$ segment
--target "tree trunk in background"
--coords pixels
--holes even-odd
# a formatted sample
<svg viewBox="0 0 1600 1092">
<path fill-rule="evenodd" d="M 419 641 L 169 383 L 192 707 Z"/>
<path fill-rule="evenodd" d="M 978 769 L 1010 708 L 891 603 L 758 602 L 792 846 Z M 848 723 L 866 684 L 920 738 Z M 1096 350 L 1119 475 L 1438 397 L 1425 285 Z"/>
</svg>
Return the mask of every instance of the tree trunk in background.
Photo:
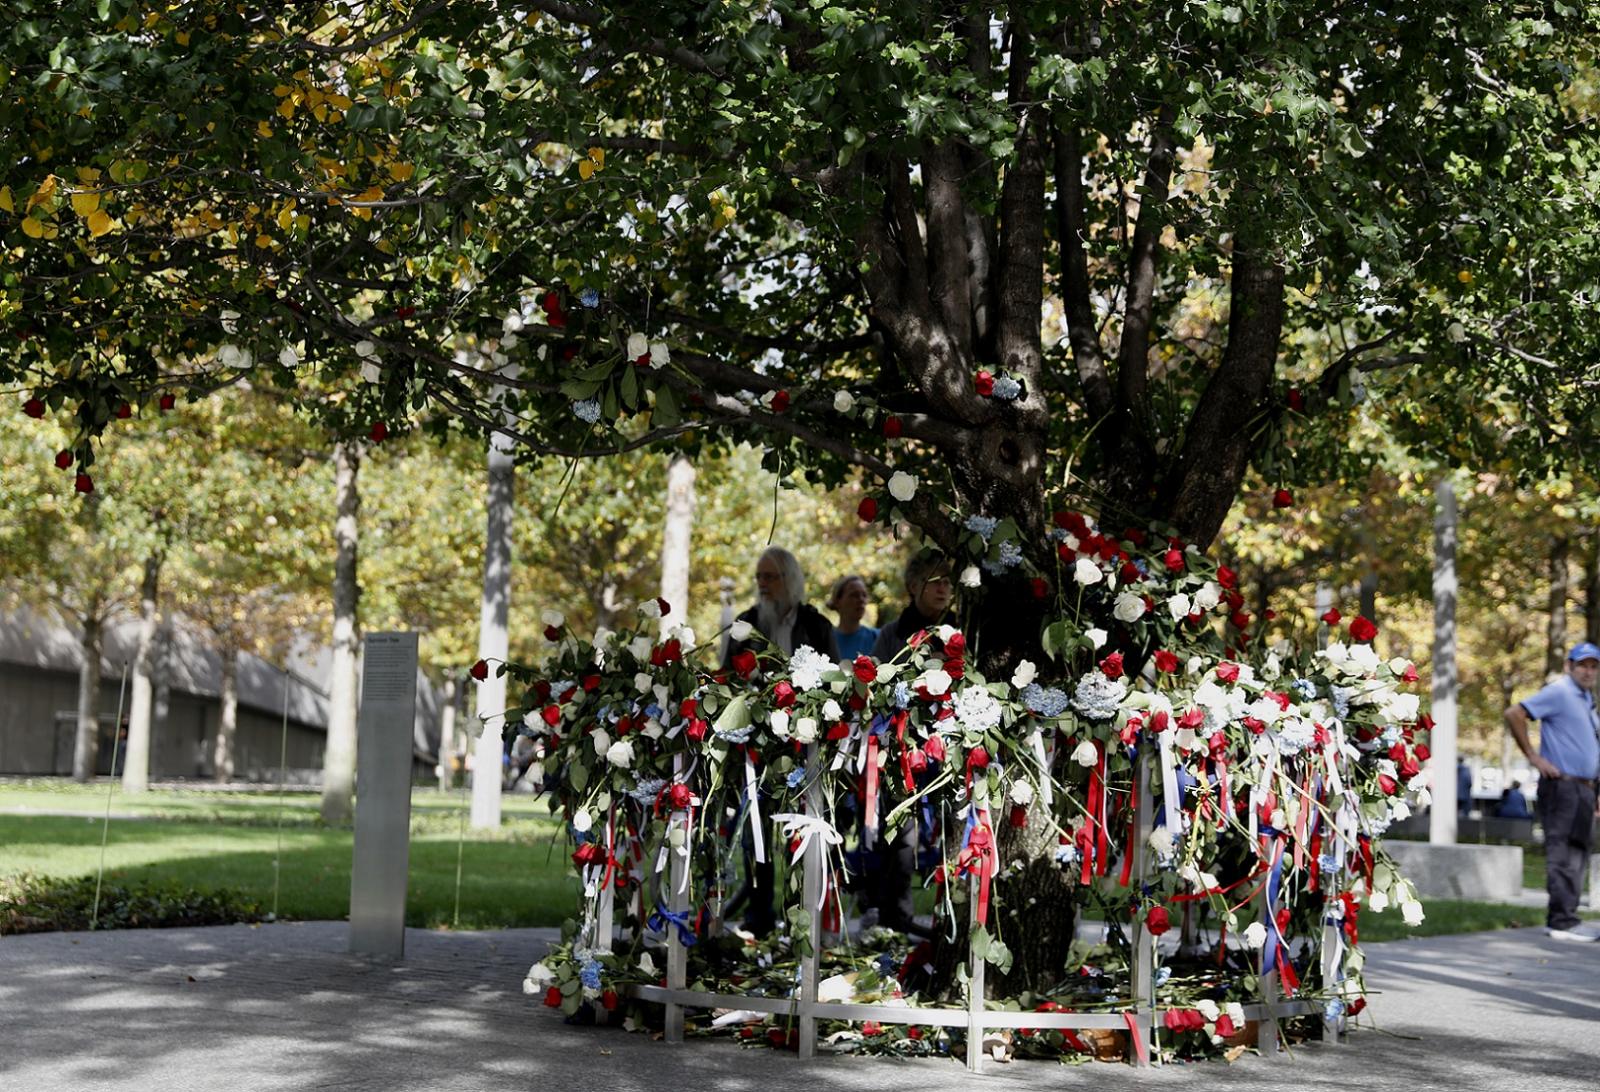
<svg viewBox="0 0 1600 1092">
<path fill-rule="evenodd" d="M 439 787 L 442 792 L 449 792 L 453 783 L 453 763 L 455 755 L 455 730 L 459 684 L 457 677 L 451 674 L 444 681 L 441 693 L 440 722 L 440 734 L 437 751 Z"/>
<path fill-rule="evenodd" d="M 470 825 L 475 829 L 492 829 L 500 827 L 504 745 L 502 735 L 507 698 L 507 681 L 496 669 L 507 657 L 509 648 L 508 625 L 511 584 L 514 465 L 511 442 L 501 434 L 494 434 L 489 445 L 486 543 L 480 612 L 479 656 L 491 664 L 487 678 L 477 684 L 475 711 L 481 727 L 474 746 L 474 770 Z"/>
<path fill-rule="evenodd" d="M 148 790 L 152 735 L 154 647 L 158 621 L 159 576 L 164 562 L 164 552 L 158 548 L 145 559 L 141 585 L 140 608 L 129 705 L 128 733 L 122 778 L 122 788 L 125 793 L 141 793 Z"/>
<path fill-rule="evenodd" d="M 1550 585 L 1548 607 L 1546 675 L 1555 675 L 1563 671 L 1567 649 L 1567 601 L 1570 589 L 1570 539 L 1562 533 L 1552 538 L 1549 560 Z"/>
<path fill-rule="evenodd" d="M 84 616 L 80 649 L 82 658 L 79 677 L 77 726 L 75 739 L 72 777 L 79 782 L 89 782 L 94 778 L 99 744 L 98 731 L 98 720 L 103 634 L 103 623 L 98 613 L 99 603 L 91 603 L 89 612 Z"/>
<path fill-rule="evenodd" d="M 1585 610 L 1586 616 L 1585 639 L 1593 643 L 1600 643 L 1600 528 L 1596 528 L 1589 536 L 1586 564 L 1585 597 Z"/>
<path fill-rule="evenodd" d="M 1429 813 L 1429 841 L 1435 844 L 1455 844 L 1457 840 L 1457 786 L 1456 782 L 1458 677 L 1456 656 L 1458 583 L 1456 564 L 1458 521 L 1454 486 L 1448 476 L 1441 476 L 1436 485 L 1436 515 L 1434 527 L 1433 608 L 1434 631 L 1430 714 L 1435 722 L 1429 737 L 1433 803 Z"/>
<path fill-rule="evenodd" d="M 358 604 L 359 600 L 358 561 L 359 494 L 357 480 L 361 454 L 353 442 L 339 442 L 334 449 L 336 499 L 334 609 L 329 719 L 323 769 L 322 817 L 328 824 L 345 824 L 351 820 L 356 758 L 356 751 Z"/>
<path fill-rule="evenodd" d="M 694 488 L 696 476 L 694 464 L 686 455 L 676 455 L 671 462 L 668 472 L 665 522 L 661 558 L 661 596 L 670 606 L 670 612 L 660 621 L 663 635 L 671 627 L 687 623 L 689 600 L 689 579 L 691 563 L 691 543 L 695 502 Z"/>
<path fill-rule="evenodd" d="M 234 648 L 226 644 L 220 651 L 220 710 L 212 757 L 213 777 L 218 782 L 226 782 L 232 779 L 235 771 L 238 696 L 237 675 L 239 652 Z"/>
</svg>

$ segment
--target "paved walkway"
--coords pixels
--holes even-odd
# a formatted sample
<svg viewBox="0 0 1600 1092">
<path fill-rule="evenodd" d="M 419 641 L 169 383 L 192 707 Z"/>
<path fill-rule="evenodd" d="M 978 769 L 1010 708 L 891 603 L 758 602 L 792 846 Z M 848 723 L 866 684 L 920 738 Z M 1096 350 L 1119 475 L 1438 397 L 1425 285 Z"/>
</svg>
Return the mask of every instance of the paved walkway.
<svg viewBox="0 0 1600 1092">
<path fill-rule="evenodd" d="M 974 1084 L 958 1063 L 837 1057 L 804 1064 L 790 1054 L 714 1041 L 672 1046 L 638 1034 L 570 1027 L 520 993 L 521 974 L 549 941 L 546 929 L 463 934 L 409 931 L 407 959 L 399 965 L 350 957 L 341 922 L 0 937 L 0 1092 L 158 1092 L 338 1089 L 348 1092 L 529 1092 L 695 1092 L 745 1089 L 874 1092 L 915 1082 L 919 1092 L 954 1092 Z M 1291 1060 L 1252 1058 L 1141 1073 L 1110 1063 L 1074 1068 L 1035 1062 L 992 1067 L 979 1088 L 1175 1088 L 1349 1091 L 1484 1088 L 1594 1092 L 1600 1070 L 1600 947 L 1553 942 L 1536 929 L 1370 945 L 1368 975 L 1381 1032 L 1359 1031 L 1346 1046 L 1309 1044 Z"/>
</svg>

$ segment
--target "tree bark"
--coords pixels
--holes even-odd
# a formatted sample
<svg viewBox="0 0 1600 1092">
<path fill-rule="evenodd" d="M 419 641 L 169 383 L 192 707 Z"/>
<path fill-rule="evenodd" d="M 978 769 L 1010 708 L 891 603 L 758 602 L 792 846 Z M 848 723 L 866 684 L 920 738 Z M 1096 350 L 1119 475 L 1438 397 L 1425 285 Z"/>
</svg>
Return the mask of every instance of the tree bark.
<svg viewBox="0 0 1600 1092">
<path fill-rule="evenodd" d="M 1586 564 L 1585 595 L 1585 639 L 1592 643 L 1600 643 L 1600 529 L 1596 529 L 1589 534 Z"/>
<path fill-rule="evenodd" d="M 1564 669 L 1568 638 L 1568 621 L 1567 601 L 1570 590 L 1570 538 L 1564 533 L 1552 537 L 1549 559 L 1550 584 L 1548 604 L 1546 674 L 1551 675 L 1558 674 Z"/>
<path fill-rule="evenodd" d="M 498 433 L 490 441 L 488 456 L 487 522 L 480 613 L 479 656 L 491 664 L 488 677 L 477 684 L 475 711 L 481 730 L 475 742 L 471 824 L 474 829 L 496 829 L 500 826 L 503 779 L 503 727 L 507 696 L 506 679 L 493 667 L 507 658 L 509 646 L 508 627 L 512 556 L 512 520 L 514 493 L 514 461 L 508 441 Z"/>
<path fill-rule="evenodd" d="M 696 471 L 693 463 L 686 455 L 674 456 L 669 466 L 661 563 L 660 595 L 670 606 L 670 613 L 660 620 L 663 635 L 670 628 L 686 621 L 688 615 L 693 522 L 696 501 L 695 492 Z"/>
<path fill-rule="evenodd" d="M 239 651 L 228 643 L 220 651 L 219 719 L 213 746 L 213 779 L 221 784 L 230 781 L 235 773 L 238 699 L 237 674 Z"/>
<path fill-rule="evenodd" d="M 359 601 L 358 562 L 359 499 L 358 482 L 360 451 L 354 442 L 342 441 L 334 446 L 336 505 L 335 541 L 337 550 L 333 594 L 334 615 L 329 719 L 324 760 L 321 814 L 325 822 L 338 826 L 351 820 L 356 758 L 358 605 Z"/>
<path fill-rule="evenodd" d="M 79 676 L 77 725 L 75 738 L 72 776 L 75 781 L 86 783 L 94 779 L 99 745 L 99 698 L 103 636 L 103 621 L 99 615 L 99 604 L 92 601 L 82 621 L 80 648 L 82 659 Z"/>
<path fill-rule="evenodd" d="M 448 792 L 453 786 L 453 762 L 455 754 L 455 732 L 459 683 L 456 676 L 450 675 L 445 679 L 442 689 L 440 713 L 440 736 L 438 746 L 438 764 L 439 786 L 441 792 Z"/>
<path fill-rule="evenodd" d="M 122 777 L 122 788 L 125 793 L 141 793 L 148 790 L 152 734 L 153 686 L 152 682 L 155 636 L 158 625 L 159 579 L 164 562 L 164 550 L 156 549 L 145 559 L 141 584 L 140 610 L 129 704 L 128 733 Z"/>
<path fill-rule="evenodd" d="M 1441 475 L 1436 485 L 1436 516 L 1434 530 L 1433 604 L 1434 633 L 1432 670 L 1431 713 L 1435 723 L 1430 735 L 1433 805 L 1430 811 L 1429 840 L 1435 844 L 1455 844 L 1457 837 L 1456 763 L 1457 749 L 1457 621 L 1458 583 L 1456 569 L 1458 522 L 1454 484 L 1447 475 Z"/>
</svg>

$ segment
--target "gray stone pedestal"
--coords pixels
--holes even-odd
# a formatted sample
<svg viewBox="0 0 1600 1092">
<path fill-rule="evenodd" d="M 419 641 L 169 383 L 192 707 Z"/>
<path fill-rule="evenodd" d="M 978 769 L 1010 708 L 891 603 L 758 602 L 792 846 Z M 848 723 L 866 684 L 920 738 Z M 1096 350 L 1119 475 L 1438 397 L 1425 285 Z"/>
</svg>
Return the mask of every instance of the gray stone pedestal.
<svg viewBox="0 0 1600 1092">
<path fill-rule="evenodd" d="M 1413 883 L 1421 897 L 1490 901 L 1517 901 L 1522 891 L 1523 852 L 1520 846 L 1462 844 L 1448 845 L 1394 840 L 1384 842 L 1383 847 L 1397 862 L 1404 877 Z"/>
</svg>

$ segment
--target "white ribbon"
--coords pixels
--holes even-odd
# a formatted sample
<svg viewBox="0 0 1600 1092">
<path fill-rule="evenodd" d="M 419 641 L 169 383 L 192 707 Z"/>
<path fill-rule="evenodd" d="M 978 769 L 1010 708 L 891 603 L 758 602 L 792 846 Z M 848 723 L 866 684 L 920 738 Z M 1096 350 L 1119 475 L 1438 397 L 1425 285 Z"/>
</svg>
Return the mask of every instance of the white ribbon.
<svg viewBox="0 0 1600 1092">
<path fill-rule="evenodd" d="M 798 837 L 800 841 L 793 853 L 793 860 L 798 861 L 803 858 L 814 837 L 819 839 L 826 846 L 839 846 L 843 840 L 842 836 L 825 818 L 797 813 L 778 813 L 771 817 L 773 821 L 782 824 L 785 841 L 792 841 Z"/>
<path fill-rule="evenodd" d="M 1031 734 L 1028 742 L 1033 756 L 1038 765 L 1040 773 L 1038 787 L 1038 792 L 1041 803 L 1048 812 L 1053 802 L 1053 780 L 1049 772 L 1050 767 L 1041 732 L 1036 731 Z"/>
<path fill-rule="evenodd" d="M 1182 810 L 1172 744 L 1172 731 L 1169 729 L 1158 734 L 1162 779 L 1166 829 L 1172 836 L 1175 843 L 1182 834 Z"/>
<path fill-rule="evenodd" d="M 764 864 L 767 860 L 763 834 L 763 825 L 759 811 L 757 779 L 753 758 L 747 753 L 745 759 L 745 779 L 748 803 L 748 813 L 751 830 L 755 861 Z"/>
</svg>

